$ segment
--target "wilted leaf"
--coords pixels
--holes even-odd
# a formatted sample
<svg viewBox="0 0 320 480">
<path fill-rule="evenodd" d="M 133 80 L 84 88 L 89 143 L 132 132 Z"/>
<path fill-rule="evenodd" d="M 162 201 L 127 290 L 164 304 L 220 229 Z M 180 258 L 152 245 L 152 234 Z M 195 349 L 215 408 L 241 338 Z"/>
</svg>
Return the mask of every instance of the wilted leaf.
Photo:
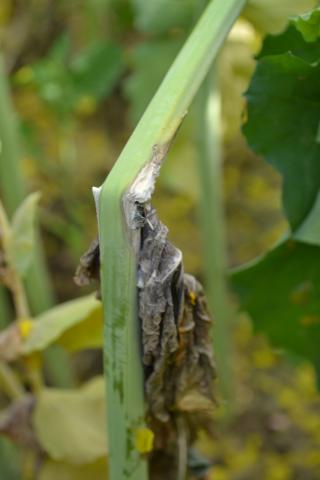
<svg viewBox="0 0 320 480">
<path fill-rule="evenodd" d="M 304 12 L 309 9 L 315 7 L 317 2 L 314 0 L 250 0 L 243 13 L 246 18 L 259 30 L 264 33 L 267 32 L 277 32 L 285 27 L 288 17 L 292 15 L 296 15 Z"/>
<path fill-rule="evenodd" d="M 29 195 L 18 208 L 14 214 L 11 226 L 10 240 L 8 254 L 8 261 L 21 276 L 25 275 L 33 259 L 35 238 L 35 219 L 36 209 L 40 196 L 38 192 Z"/>
<path fill-rule="evenodd" d="M 319 369 L 320 361 L 320 248 L 299 242 L 287 241 L 273 250 L 256 263 L 236 273 L 232 277 L 233 286 L 239 297 L 241 309 L 249 312 L 256 330 L 264 332 L 275 346 L 289 350 L 310 360 Z"/>
<path fill-rule="evenodd" d="M 35 351 L 44 349 L 53 342 L 58 341 L 67 348 L 74 350 L 78 348 L 87 348 L 100 346 L 102 343 L 102 308 L 101 303 L 92 295 L 83 297 L 61 304 L 38 316 L 34 322 L 29 335 L 25 340 L 22 346 L 22 353 L 27 354 Z"/>
<path fill-rule="evenodd" d="M 14 360 L 22 354 L 22 339 L 19 328 L 18 324 L 14 323 L 1 331 L 0 336 L 0 359 L 4 361 L 8 361 L 9 362 Z"/>
<path fill-rule="evenodd" d="M 292 228 L 296 230 L 309 213 L 313 206 L 320 187 L 320 166 L 319 159 L 320 153 L 319 130 L 320 106 L 319 62 L 320 40 L 312 43 L 307 42 L 299 32 L 295 30 L 300 18 L 293 20 L 287 30 L 282 34 L 267 38 L 258 60 L 257 67 L 250 86 L 246 94 L 248 103 L 248 120 L 243 130 L 251 147 L 259 154 L 264 155 L 269 163 L 279 170 L 283 177 L 283 205 Z M 310 16 L 310 22 L 317 20 L 319 29 L 320 20 L 317 16 Z M 295 40 L 292 48 L 288 39 L 293 36 Z"/>
<path fill-rule="evenodd" d="M 107 480 L 108 478 L 107 462 L 105 458 L 92 463 L 86 464 L 80 466 L 72 465 L 67 463 L 59 462 L 55 462 L 50 460 L 45 463 L 41 469 L 39 477 L 39 480 Z"/>
<path fill-rule="evenodd" d="M 0 434 L 5 435 L 17 444 L 31 448 L 37 448 L 37 443 L 31 424 L 31 416 L 35 401 L 34 397 L 31 395 L 25 395 L 14 402 L 6 409 L 1 411 L 0 424 Z"/>
<path fill-rule="evenodd" d="M 213 403 L 206 397 L 199 392 L 195 390 L 187 392 L 183 397 L 181 397 L 177 403 L 178 410 L 185 412 L 213 412 Z"/>
<path fill-rule="evenodd" d="M 107 455 L 106 426 L 105 412 L 106 408 L 105 401 L 105 382 L 103 377 L 97 377 L 81 388 L 72 390 L 44 389 L 39 394 L 33 416 L 33 423 L 38 440 L 43 448 L 53 460 L 66 462 L 78 465 L 93 462 L 102 457 Z"/>
<path fill-rule="evenodd" d="M 138 311 L 142 329 L 143 362 L 147 369 L 145 381 L 146 398 L 151 415 L 158 420 L 168 424 L 173 410 L 178 409 L 179 400 L 195 389 L 213 405 L 213 382 L 215 375 L 215 366 L 209 332 L 211 322 L 206 301 L 202 287 L 194 277 L 183 272 L 182 253 L 167 240 L 168 229 L 160 222 L 154 209 L 149 205 L 143 205 L 144 213 L 142 217 L 149 220 L 142 226 L 138 268 L 139 289 L 138 294 Z M 196 411 L 196 402 L 194 402 L 194 411 Z"/>
</svg>

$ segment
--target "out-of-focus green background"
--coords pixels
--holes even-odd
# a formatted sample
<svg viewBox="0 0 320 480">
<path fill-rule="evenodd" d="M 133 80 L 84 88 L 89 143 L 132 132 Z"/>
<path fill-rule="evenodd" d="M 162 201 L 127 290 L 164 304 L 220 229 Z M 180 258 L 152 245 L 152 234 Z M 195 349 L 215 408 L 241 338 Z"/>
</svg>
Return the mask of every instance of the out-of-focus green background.
<svg viewBox="0 0 320 480">
<path fill-rule="evenodd" d="M 7 75 L 10 80 L 23 148 L 21 168 L 29 190 L 41 192 L 41 224 L 44 246 L 57 301 L 67 300 L 84 293 L 73 284 L 73 275 L 80 256 L 97 233 L 91 186 L 101 184 L 114 162 L 206 3 L 197 0 L 0 0 L 0 41 Z M 313 369 L 309 364 L 296 364 L 281 353 L 273 350 L 262 336 L 253 335 L 250 320 L 243 315 L 236 318 L 235 338 L 236 346 L 236 392 L 234 417 L 229 424 L 224 421 L 222 404 L 217 410 L 216 435 L 213 439 L 201 438 L 200 446 L 215 462 L 210 474 L 213 480 L 320 480 L 320 402 Z M 237 266 L 260 254 L 275 243 L 287 229 L 281 210 L 280 179 L 273 169 L 249 150 L 241 133 L 241 124 L 245 109 L 243 96 L 254 68 L 254 54 L 258 51 L 264 34 L 281 30 L 290 14 L 303 12 L 316 4 L 310 0 L 252 0 L 235 25 L 220 55 L 219 62 L 220 95 L 222 110 L 221 125 L 224 167 L 224 193 L 229 267 Z M 162 221 L 169 226 L 171 240 L 183 251 L 186 270 L 200 278 L 204 278 L 202 249 L 198 223 L 199 197 L 196 162 L 196 114 L 192 107 L 171 150 L 158 182 L 154 200 Z"/>
</svg>

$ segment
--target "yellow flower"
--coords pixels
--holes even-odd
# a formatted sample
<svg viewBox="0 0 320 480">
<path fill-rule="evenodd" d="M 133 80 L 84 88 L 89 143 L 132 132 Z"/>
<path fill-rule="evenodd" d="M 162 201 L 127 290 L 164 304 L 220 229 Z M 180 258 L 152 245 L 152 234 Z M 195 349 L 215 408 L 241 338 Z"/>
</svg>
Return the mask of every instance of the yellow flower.
<svg viewBox="0 0 320 480">
<path fill-rule="evenodd" d="M 258 349 L 253 352 L 253 361 L 255 366 L 262 369 L 266 369 L 271 367 L 275 365 L 277 360 L 275 355 L 272 351 L 271 349 L 263 348 L 259 349 Z"/>
<path fill-rule="evenodd" d="M 34 78 L 34 73 L 33 69 L 29 66 L 24 66 L 17 71 L 14 77 L 14 78 L 18 84 L 23 85 L 29 84 Z"/>
<path fill-rule="evenodd" d="M 154 439 L 154 433 L 148 428 L 144 427 L 140 427 L 134 431 L 134 442 L 135 446 L 139 453 L 144 454 L 149 452 L 152 451 L 153 447 Z"/>
<path fill-rule="evenodd" d="M 30 334 L 33 327 L 33 323 L 31 319 L 27 318 L 19 320 L 18 325 L 19 332 L 23 340 L 29 337 Z"/>
<path fill-rule="evenodd" d="M 78 100 L 75 107 L 76 108 L 76 112 L 80 115 L 87 116 L 91 115 L 96 111 L 97 107 L 97 103 L 96 99 L 92 96 L 88 95 L 82 95 Z"/>
<path fill-rule="evenodd" d="M 193 306 L 196 304 L 196 300 L 197 298 L 195 292 L 191 291 L 188 293 L 189 299 L 190 301 Z"/>
</svg>

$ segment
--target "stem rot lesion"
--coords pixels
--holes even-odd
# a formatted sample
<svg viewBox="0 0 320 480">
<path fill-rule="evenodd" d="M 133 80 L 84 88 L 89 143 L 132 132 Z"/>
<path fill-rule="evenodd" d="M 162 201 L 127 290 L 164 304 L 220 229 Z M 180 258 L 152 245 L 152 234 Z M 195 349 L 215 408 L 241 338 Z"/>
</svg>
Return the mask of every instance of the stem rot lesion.
<svg viewBox="0 0 320 480">
<path fill-rule="evenodd" d="M 113 364 L 108 362 L 106 374 L 108 401 L 109 437 L 114 440 L 110 445 L 110 480 L 122 479 L 133 459 L 140 458 L 139 464 L 129 480 L 146 480 L 148 476 L 147 464 L 143 456 L 139 456 L 139 452 L 127 452 L 126 445 L 127 427 L 145 415 L 145 400 L 143 386 L 144 369 L 141 360 L 141 337 L 136 307 L 147 304 L 141 301 L 144 289 L 140 289 L 138 305 L 135 304 L 137 288 L 137 267 L 141 253 L 141 211 L 138 212 L 138 229 L 135 223 L 137 219 L 137 205 L 146 205 L 150 200 L 154 186 L 154 179 L 159 173 L 161 163 L 169 147 L 169 143 L 209 69 L 233 24 L 238 17 L 245 4 L 245 0 L 217 0 L 209 4 L 163 81 L 102 187 L 98 204 L 98 221 L 100 241 L 102 292 L 106 338 L 105 345 L 105 355 L 115 357 Z M 118 407 L 118 393 L 113 386 L 114 378 L 118 378 L 119 372 L 123 375 L 124 401 L 122 407 Z M 172 352 L 169 347 L 168 356 L 175 352 L 176 344 L 179 344 L 179 333 L 175 324 L 176 317 L 172 314 L 171 319 L 176 336 Z M 151 351 L 151 377 L 155 367 L 157 356 Z M 166 151 L 157 157 L 154 151 L 155 146 L 161 149 L 163 145 Z M 190 308 L 195 308 L 188 294 L 184 298 L 185 304 L 190 303 Z M 171 359 L 167 358 L 168 362 L 163 364 L 164 370 L 168 371 Z M 191 328 L 190 343 L 197 338 Z M 124 312 L 120 322 L 119 311 Z M 117 335 L 121 323 L 122 333 Z M 166 404 L 163 410 L 168 414 Z M 173 395 L 176 392 L 173 384 Z M 165 300 L 170 297 L 164 295 Z"/>
</svg>

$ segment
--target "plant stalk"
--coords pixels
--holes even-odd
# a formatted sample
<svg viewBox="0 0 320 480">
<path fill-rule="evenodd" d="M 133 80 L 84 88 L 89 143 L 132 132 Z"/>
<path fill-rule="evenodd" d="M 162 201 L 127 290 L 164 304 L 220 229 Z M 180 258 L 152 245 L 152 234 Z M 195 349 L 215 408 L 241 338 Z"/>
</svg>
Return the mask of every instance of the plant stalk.
<svg viewBox="0 0 320 480">
<path fill-rule="evenodd" d="M 6 76 L 3 60 L 0 54 L 0 187 L 1 197 L 8 216 L 11 217 L 26 195 L 26 188 L 21 171 L 21 162 L 22 154 L 13 107 L 11 101 L 10 89 Z M 39 231 L 37 231 L 34 249 L 35 253 L 33 262 L 27 274 L 25 283 L 26 295 L 32 313 L 36 315 L 51 307 L 54 301 L 52 288 L 45 262 Z M 52 382 L 58 386 L 67 386 L 73 383 L 72 373 L 64 355 L 58 351 L 53 352 L 49 350 L 44 353 Z M 19 304 L 18 313 L 21 317 L 21 306 L 27 313 L 27 309 Z M 6 312 L 4 302 L 0 309 L 1 314 Z M 20 300 L 25 295 L 23 288 L 19 296 Z M 1 301 L 4 295 L 0 296 Z"/>
<path fill-rule="evenodd" d="M 11 400 L 16 400 L 22 397 L 25 393 L 23 388 L 18 378 L 15 373 L 10 366 L 0 360 L 0 386 L 2 391 L 6 393 Z"/>
<path fill-rule="evenodd" d="M 198 168 L 200 184 L 200 216 L 202 233 L 203 257 L 205 268 L 205 282 L 207 295 L 210 308 L 214 316 L 213 341 L 219 379 L 220 390 L 225 406 L 226 413 L 230 414 L 232 410 L 233 396 L 233 384 L 232 355 L 233 351 L 231 322 L 232 318 L 232 311 L 228 296 L 226 277 L 227 267 L 226 240 L 224 218 L 222 161 L 221 144 L 221 111 L 220 92 L 218 76 L 218 62 L 216 62 L 199 92 L 198 101 L 198 114 L 197 131 L 199 156 L 198 161 Z"/>
<path fill-rule="evenodd" d="M 2 58 L 0 56 L 0 188 L 2 200 L 8 216 L 11 217 L 16 209 L 24 199 L 26 193 L 26 189 L 22 175 L 20 163 L 22 156 L 13 107 L 10 100 L 10 91 L 6 76 Z M 28 273 L 26 281 L 26 287 L 28 296 L 33 313 L 38 314 L 50 307 L 53 303 L 53 296 L 49 279 L 46 269 L 42 249 L 39 238 L 35 249 L 36 253 L 33 263 Z"/>
<path fill-rule="evenodd" d="M 11 313 L 9 304 L 5 289 L 1 286 L 0 287 L 0 329 L 4 328 L 8 325 L 10 321 Z"/>
<path fill-rule="evenodd" d="M 229 31 L 245 3 L 245 0 L 216 0 L 210 3 L 172 66 L 103 185 L 100 195 L 98 205 L 101 264 L 102 294 L 104 307 L 105 341 L 104 349 L 107 390 L 107 409 L 109 441 L 109 480 L 144 480 L 148 478 L 146 458 L 138 452 L 134 442 L 135 429 L 143 427 L 145 412 L 143 386 L 143 370 L 141 358 L 140 331 L 136 305 L 136 258 L 124 217 L 123 202 L 130 188 L 142 169 L 154 159 L 153 153 L 155 146 L 164 148 L 172 139 L 194 96 L 217 54 Z"/>
</svg>

